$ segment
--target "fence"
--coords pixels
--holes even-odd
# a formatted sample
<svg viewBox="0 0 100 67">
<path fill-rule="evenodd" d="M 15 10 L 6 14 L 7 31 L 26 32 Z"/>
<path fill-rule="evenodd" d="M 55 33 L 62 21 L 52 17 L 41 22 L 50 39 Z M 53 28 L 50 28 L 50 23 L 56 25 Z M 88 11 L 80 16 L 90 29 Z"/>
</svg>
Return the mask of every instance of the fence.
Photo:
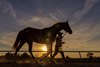
<svg viewBox="0 0 100 67">
<path fill-rule="evenodd" d="M 80 58 L 82 58 L 82 53 L 87 53 L 88 52 L 93 53 L 91 52 L 96 53 L 100 53 L 100 51 L 62 51 L 65 53 L 78 53 Z M 0 53 L 13 52 L 15 51 L 8 51 L 4 50 L 6 51 L 0 51 Z M 45 51 L 31 51 L 34 52 L 47 52 Z M 18 51 L 21 52 L 29 52 L 27 51 Z M 53 50 L 52 52 L 54 52 Z"/>
</svg>

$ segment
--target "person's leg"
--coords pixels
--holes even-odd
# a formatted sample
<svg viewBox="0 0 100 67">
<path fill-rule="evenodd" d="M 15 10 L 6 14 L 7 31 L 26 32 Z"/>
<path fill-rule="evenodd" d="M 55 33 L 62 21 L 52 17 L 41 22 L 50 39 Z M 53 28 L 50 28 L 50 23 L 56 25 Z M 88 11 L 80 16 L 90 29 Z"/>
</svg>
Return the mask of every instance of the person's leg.
<svg viewBox="0 0 100 67">
<path fill-rule="evenodd" d="M 61 49 L 60 53 L 64 61 L 65 63 L 66 61 L 66 59 L 63 51 Z"/>
<path fill-rule="evenodd" d="M 58 47 L 55 46 L 55 50 L 53 55 L 52 56 L 53 59 L 58 53 Z"/>
</svg>

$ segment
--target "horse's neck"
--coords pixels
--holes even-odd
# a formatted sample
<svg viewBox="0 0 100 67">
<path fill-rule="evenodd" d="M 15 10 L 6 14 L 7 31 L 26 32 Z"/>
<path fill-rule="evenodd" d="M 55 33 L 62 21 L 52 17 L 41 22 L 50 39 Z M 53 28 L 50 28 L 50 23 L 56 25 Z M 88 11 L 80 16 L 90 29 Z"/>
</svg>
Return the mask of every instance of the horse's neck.
<svg viewBox="0 0 100 67">
<path fill-rule="evenodd" d="M 52 27 L 54 30 L 55 28 L 56 33 L 60 32 L 62 29 L 61 24 L 58 23 L 53 26 Z"/>
<path fill-rule="evenodd" d="M 58 23 L 50 27 L 42 29 L 43 32 L 45 33 L 50 32 L 56 35 L 58 34 L 58 31 L 59 33 L 62 29 L 61 24 Z"/>
</svg>

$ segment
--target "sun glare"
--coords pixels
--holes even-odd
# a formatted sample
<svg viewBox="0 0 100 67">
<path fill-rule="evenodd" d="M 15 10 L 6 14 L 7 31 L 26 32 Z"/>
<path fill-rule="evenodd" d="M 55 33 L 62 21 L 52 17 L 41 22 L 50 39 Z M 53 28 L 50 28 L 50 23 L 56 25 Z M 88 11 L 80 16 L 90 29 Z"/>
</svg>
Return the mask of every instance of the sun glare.
<svg viewBox="0 0 100 67">
<path fill-rule="evenodd" d="M 44 45 L 41 49 L 44 51 L 47 51 L 47 47 L 45 46 Z"/>
</svg>

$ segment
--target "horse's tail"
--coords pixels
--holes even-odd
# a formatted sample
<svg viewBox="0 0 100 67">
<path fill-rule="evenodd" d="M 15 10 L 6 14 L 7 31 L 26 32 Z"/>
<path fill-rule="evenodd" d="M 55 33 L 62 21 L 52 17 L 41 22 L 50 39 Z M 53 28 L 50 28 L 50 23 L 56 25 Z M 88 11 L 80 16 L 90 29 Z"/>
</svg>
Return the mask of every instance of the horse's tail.
<svg viewBox="0 0 100 67">
<path fill-rule="evenodd" d="M 21 30 L 18 34 L 14 44 L 12 48 L 15 50 L 17 47 L 20 41 L 20 38 Z"/>
</svg>

